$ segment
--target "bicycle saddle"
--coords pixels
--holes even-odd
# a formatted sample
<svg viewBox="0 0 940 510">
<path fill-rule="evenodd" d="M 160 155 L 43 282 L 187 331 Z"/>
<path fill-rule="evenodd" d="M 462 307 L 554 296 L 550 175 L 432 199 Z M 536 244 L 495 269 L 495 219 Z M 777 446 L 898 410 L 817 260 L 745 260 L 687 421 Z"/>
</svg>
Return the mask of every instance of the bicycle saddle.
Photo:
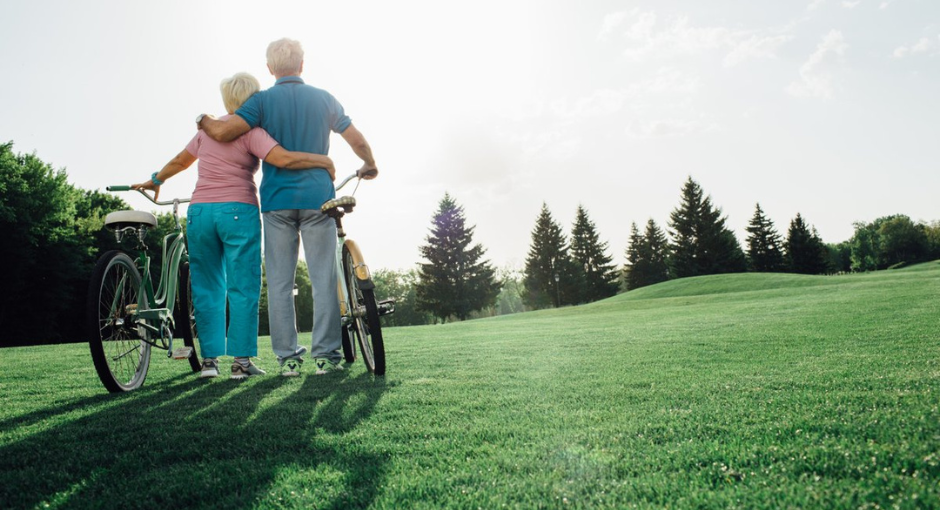
<svg viewBox="0 0 940 510">
<path fill-rule="evenodd" d="M 351 196 L 345 196 L 326 201 L 321 207 L 321 211 L 331 217 L 341 216 L 342 214 L 351 212 L 356 204 L 355 198 Z"/>
<path fill-rule="evenodd" d="M 155 216 L 151 213 L 142 211 L 128 210 L 116 211 L 108 214 L 105 219 L 105 224 L 108 228 L 115 229 L 122 229 L 126 227 L 138 227 L 142 226 L 154 228 L 157 226 L 157 221 Z"/>
</svg>

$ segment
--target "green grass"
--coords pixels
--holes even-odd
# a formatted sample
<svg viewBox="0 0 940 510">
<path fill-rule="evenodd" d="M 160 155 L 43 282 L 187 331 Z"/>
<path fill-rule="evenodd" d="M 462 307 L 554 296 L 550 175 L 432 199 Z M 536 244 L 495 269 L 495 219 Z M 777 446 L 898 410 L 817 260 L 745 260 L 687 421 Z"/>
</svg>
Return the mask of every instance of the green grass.
<svg viewBox="0 0 940 510">
<path fill-rule="evenodd" d="M 107 395 L 99 384 L 84 344 L 0 350 L 0 508 L 179 508 L 593 508 L 940 508 L 940 261 L 899 270 L 829 277 L 768 274 L 723 275 L 667 282 L 589 305 L 452 324 L 387 330 L 388 376 L 374 380 L 359 362 L 344 374 L 288 379 L 270 376 L 244 382 L 195 380 L 182 363 L 155 357 L 146 386 L 133 394 Z M 263 337 L 261 367 L 274 370 L 268 339 Z"/>
</svg>

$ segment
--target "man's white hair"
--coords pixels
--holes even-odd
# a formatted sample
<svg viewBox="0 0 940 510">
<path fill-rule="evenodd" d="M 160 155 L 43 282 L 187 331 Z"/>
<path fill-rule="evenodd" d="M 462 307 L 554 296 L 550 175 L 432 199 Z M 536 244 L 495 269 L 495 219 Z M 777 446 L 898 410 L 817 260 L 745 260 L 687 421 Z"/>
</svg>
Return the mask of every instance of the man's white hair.
<svg viewBox="0 0 940 510">
<path fill-rule="evenodd" d="M 251 74 L 242 72 L 236 74 L 229 78 L 224 79 L 220 85 L 224 105 L 228 114 L 233 114 L 247 99 L 260 90 L 260 82 Z"/>
<path fill-rule="evenodd" d="M 302 47 L 299 41 L 293 40 L 288 38 L 284 38 L 273 42 L 268 46 L 266 55 L 267 59 L 267 63 L 273 73 L 277 76 L 295 75 L 300 73 L 304 55 Z"/>
</svg>

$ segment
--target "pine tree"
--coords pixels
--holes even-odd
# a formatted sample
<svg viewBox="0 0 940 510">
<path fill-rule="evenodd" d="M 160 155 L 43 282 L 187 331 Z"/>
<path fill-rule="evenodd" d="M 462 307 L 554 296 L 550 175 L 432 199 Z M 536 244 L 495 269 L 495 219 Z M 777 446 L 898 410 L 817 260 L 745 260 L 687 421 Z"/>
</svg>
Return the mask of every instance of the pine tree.
<svg viewBox="0 0 940 510">
<path fill-rule="evenodd" d="M 700 186 L 689 177 L 683 188 L 680 206 L 670 214 L 670 226 L 673 239 L 671 266 L 672 275 L 677 278 L 702 275 L 745 271 L 746 267 L 746 258 L 733 232 L 725 226 L 726 218 L 721 217 L 721 211 L 712 205 L 710 197 L 705 196 Z"/>
<path fill-rule="evenodd" d="M 748 249 L 748 258 L 751 271 L 760 272 L 777 272 L 785 270 L 785 263 L 781 248 L 782 241 L 771 220 L 767 218 L 758 203 L 754 214 L 749 225 L 746 230 L 749 234 L 747 239 Z"/>
<path fill-rule="evenodd" d="M 828 255 L 826 248 L 814 228 L 810 229 L 798 212 L 796 217 L 791 221 L 786 242 L 786 258 L 791 272 L 805 274 L 822 274 L 826 272 Z"/>
<path fill-rule="evenodd" d="M 617 286 L 616 282 L 617 276 L 615 267 L 612 263 L 612 258 L 607 255 L 608 244 L 600 242 L 595 225 L 589 218 L 585 209 L 579 204 L 571 235 L 570 255 L 575 265 L 575 269 L 579 274 L 578 280 L 581 285 L 578 302 L 592 302 L 612 296 L 616 294 Z"/>
<path fill-rule="evenodd" d="M 526 289 L 526 305 L 535 309 L 574 303 L 572 292 L 575 287 L 573 283 L 576 279 L 576 272 L 569 256 L 567 242 L 561 227 L 554 219 L 548 209 L 544 203 L 531 235 L 532 241 L 525 265 L 524 285 Z"/>
<path fill-rule="evenodd" d="M 628 261 L 631 265 L 627 274 L 627 289 L 630 290 L 669 280 L 668 253 L 668 241 L 665 235 L 654 220 L 650 219 L 643 234 L 639 234 L 635 223 L 631 225 L 630 247 L 627 252 Z"/>
<path fill-rule="evenodd" d="M 630 231 L 630 236 L 628 242 L 628 246 L 625 253 L 626 262 L 622 272 L 622 285 L 625 290 L 631 290 L 638 287 L 636 284 L 639 273 L 634 275 L 634 271 L 638 270 L 637 265 L 639 262 L 639 250 L 644 238 L 639 232 L 636 223 L 632 221 Z"/>
<path fill-rule="evenodd" d="M 668 261 L 669 253 L 669 245 L 666 235 L 653 219 L 649 219 L 644 234 L 644 249 L 643 256 L 647 261 L 649 266 L 647 272 L 646 283 L 650 285 L 668 280 L 670 277 Z"/>
<path fill-rule="evenodd" d="M 488 261 L 481 260 L 486 250 L 479 244 L 471 246 L 474 227 L 467 227 L 463 209 L 446 192 L 432 221 L 431 233 L 426 238 L 427 244 L 419 248 L 421 255 L 429 262 L 420 264 L 416 292 L 417 309 L 428 312 L 444 321 L 453 316 L 461 320 L 468 318 L 471 312 L 494 306 L 501 284 L 495 279 L 495 271 Z"/>
</svg>

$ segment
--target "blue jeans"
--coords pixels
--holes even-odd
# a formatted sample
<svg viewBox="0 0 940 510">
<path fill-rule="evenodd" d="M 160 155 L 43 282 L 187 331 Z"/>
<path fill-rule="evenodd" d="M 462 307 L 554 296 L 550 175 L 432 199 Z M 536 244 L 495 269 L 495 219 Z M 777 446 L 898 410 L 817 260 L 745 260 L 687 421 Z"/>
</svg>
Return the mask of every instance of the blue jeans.
<svg viewBox="0 0 940 510">
<path fill-rule="evenodd" d="M 318 210 L 310 209 L 296 210 L 276 210 L 263 213 L 264 233 L 265 267 L 268 292 L 268 312 L 273 351 L 277 357 L 286 357 L 296 353 L 298 346 L 293 290 L 301 238 L 309 272 L 313 297 L 313 326 L 310 356 L 314 358 L 328 358 L 337 363 L 341 358 L 341 323 L 337 292 L 337 280 L 335 254 L 337 242 L 335 221 Z"/>
<path fill-rule="evenodd" d="M 204 358 L 213 358 L 225 355 L 240 357 L 257 356 L 257 345 L 259 302 L 261 283 L 260 219 L 258 206 L 236 202 L 221 203 L 197 203 L 189 206 L 187 216 L 187 234 L 195 317 L 201 351 Z M 229 324 L 226 333 L 226 301 L 229 307 Z"/>
</svg>

